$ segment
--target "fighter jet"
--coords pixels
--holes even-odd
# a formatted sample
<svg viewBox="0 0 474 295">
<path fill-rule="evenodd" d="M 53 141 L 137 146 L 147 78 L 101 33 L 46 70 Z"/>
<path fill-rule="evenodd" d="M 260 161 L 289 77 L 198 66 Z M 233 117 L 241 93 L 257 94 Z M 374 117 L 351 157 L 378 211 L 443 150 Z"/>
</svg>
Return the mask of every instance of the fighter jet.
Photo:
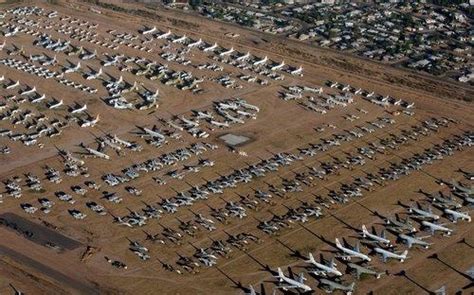
<svg viewBox="0 0 474 295">
<path fill-rule="evenodd" d="M 328 264 L 317 263 L 312 254 L 313 253 L 309 253 L 309 259 L 304 262 L 309 263 L 316 267 L 317 269 L 310 271 L 312 273 L 316 275 L 317 276 L 321 276 L 326 277 L 330 274 L 332 274 L 336 276 L 342 276 L 343 274 L 337 269 L 333 259 L 330 260 Z"/>
<path fill-rule="evenodd" d="M 419 245 L 427 249 L 433 244 L 423 241 L 424 238 L 428 238 L 426 236 L 424 237 L 416 237 L 411 235 L 407 235 L 402 233 L 398 235 L 398 239 L 406 244 L 407 244 L 408 248 L 412 248 L 413 245 Z"/>
<path fill-rule="evenodd" d="M 371 259 L 368 255 L 361 253 L 359 247 L 360 249 L 359 243 L 357 243 L 356 247 L 353 248 L 355 249 L 350 249 L 343 246 L 337 238 L 335 240 L 336 247 L 346 255 L 344 255 L 338 256 L 345 260 L 349 260 L 353 257 L 356 257 L 369 262 L 371 261 Z"/>
<path fill-rule="evenodd" d="M 437 224 L 427 221 L 422 221 L 422 225 L 430 231 L 431 235 L 434 235 L 436 231 L 438 231 L 442 232 L 446 235 L 448 235 L 448 236 L 452 234 L 453 230 L 446 227 L 442 224 Z"/>
<path fill-rule="evenodd" d="M 381 236 L 375 235 L 377 234 L 370 233 L 367 229 L 365 225 L 362 225 L 362 237 L 364 238 L 368 238 L 375 242 L 384 244 L 386 246 L 392 246 L 391 242 L 389 239 L 385 238 L 385 231 L 382 231 Z"/>
<path fill-rule="evenodd" d="M 382 259 L 384 263 L 386 262 L 388 258 L 391 258 L 400 260 L 400 262 L 405 262 L 403 261 L 407 259 L 408 250 L 405 250 L 403 253 L 399 254 L 392 252 L 375 246 L 374 251 L 377 253 L 382 255 Z"/>
<path fill-rule="evenodd" d="M 351 270 L 355 271 L 357 280 L 358 279 L 360 279 L 361 275 L 365 274 L 370 275 L 372 275 L 376 277 L 376 279 L 378 279 L 386 272 L 379 272 L 373 269 L 372 267 L 368 266 L 364 266 L 353 263 L 348 263 L 347 265 Z"/>
<path fill-rule="evenodd" d="M 304 283 L 305 279 L 302 273 L 300 275 L 297 280 L 291 279 L 293 278 L 286 277 L 281 269 L 282 268 L 278 268 L 278 275 L 276 276 L 278 279 L 280 284 L 279 284 L 278 288 L 280 288 L 286 291 L 290 289 L 300 289 L 305 292 L 313 291 L 312 290 L 312 288 Z M 283 283 L 287 283 L 285 285 L 281 284 Z"/>
<path fill-rule="evenodd" d="M 351 295 L 353 291 L 355 286 L 355 282 L 354 282 L 349 285 L 343 285 L 337 282 L 323 278 L 323 279 L 320 280 L 320 283 L 325 286 L 326 290 L 327 293 L 331 293 L 336 290 L 344 291 L 347 295 Z"/>
</svg>

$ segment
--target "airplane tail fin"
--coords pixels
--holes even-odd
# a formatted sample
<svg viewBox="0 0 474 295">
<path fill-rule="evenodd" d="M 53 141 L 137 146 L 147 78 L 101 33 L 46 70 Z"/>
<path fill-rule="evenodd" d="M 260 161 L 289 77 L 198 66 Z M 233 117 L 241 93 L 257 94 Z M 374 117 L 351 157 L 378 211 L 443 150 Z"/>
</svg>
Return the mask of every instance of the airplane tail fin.
<svg viewBox="0 0 474 295">
<path fill-rule="evenodd" d="M 368 231 L 365 225 L 363 223 L 362 228 L 362 229 L 364 236 L 368 233 Z"/>
<path fill-rule="evenodd" d="M 336 238 L 335 241 L 336 246 L 338 247 L 342 247 L 342 246 L 338 238 Z"/>
<path fill-rule="evenodd" d="M 282 279 L 284 276 L 284 275 L 280 267 L 276 270 L 278 270 L 278 277 L 281 281 Z"/>
<path fill-rule="evenodd" d="M 402 254 L 403 257 L 407 257 L 408 251 L 409 250 L 405 250 Z"/>
<path fill-rule="evenodd" d="M 314 258 L 314 257 L 310 251 L 309 256 L 309 260 L 308 258 L 307 262 L 314 263 L 316 262 Z"/>
<path fill-rule="evenodd" d="M 353 290 L 355 286 L 355 282 L 352 282 L 349 286 L 350 290 Z"/>
</svg>

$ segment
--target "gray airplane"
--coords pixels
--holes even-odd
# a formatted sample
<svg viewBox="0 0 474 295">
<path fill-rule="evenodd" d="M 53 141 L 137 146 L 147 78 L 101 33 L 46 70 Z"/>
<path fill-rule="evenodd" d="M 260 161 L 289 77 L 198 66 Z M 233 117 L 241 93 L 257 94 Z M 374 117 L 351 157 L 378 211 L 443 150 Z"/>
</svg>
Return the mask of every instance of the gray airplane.
<svg viewBox="0 0 474 295">
<path fill-rule="evenodd" d="M 353 291 L 355 286 L 355 282 L 350 283 L 352 284 L 347 285 L 343 285 L 340 283 L 330 280 L 324 278 L 320 280 L 320 283 L 326 287 L 323 287 L 327 293 L 331 293 L 336 290 L 344 291 L 347 295 L 351 295 Z"/>
<path fill-rule="evenodd" d="M 355 271 L 357 280 L 358 279 L 360 279 L 361 275 L 367 274 L 368 275 L 372 275 L 376 277 L 376 279 L 378 279 L 384 274 L 386 274 L 386 272 L 379 272 L 374 269 L 370 266 L 367 266 L 367 267 L 353 263 L 348 263 L 347 265 L 351 270 Z"/>
<path fill-rule="evenodd" d="M 457 181 L 453 180 L 451 183 L 451 184 L 454 188 L 455 189 L 461 192 L 465 193 L 469 195 L 474 195 L 474 187 L 470 186 L 472 187 L 468 188 L 458 183 Z"/>
<path fill-rule="evenodd" d="M 427 249 L 433 244 L 431 243 L 429 243 L 422 240 L 428 237 L 428 236 L 421 237 L 417 237 L 404 234 L 399 234 L 398 237 L 399 240 L 405 242 L 403 243 L 407 244 L 408 248 L 412 248 L 413 245 L 419 245 Z"/>
<path fill-rule="evenodd" d="M 431 233 L 431 235 L 435 235 L 433 234 L 437 231 L 443 232 L 445 235 L 449 236 L 452 234 L 453 230 L 446 227 L 442 224 L 437 224 L 427 221 L 422 221 L 422 225 L 428 229 Z"/>
</svg>

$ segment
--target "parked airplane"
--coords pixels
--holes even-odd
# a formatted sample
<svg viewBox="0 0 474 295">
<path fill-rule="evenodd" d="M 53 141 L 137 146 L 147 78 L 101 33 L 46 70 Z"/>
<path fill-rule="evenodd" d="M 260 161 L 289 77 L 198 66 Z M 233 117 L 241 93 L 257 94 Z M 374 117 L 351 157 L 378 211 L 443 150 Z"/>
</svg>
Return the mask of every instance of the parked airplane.
<svg viewBox="0 0 474 295">
<path fill-rule="evenodd" d="M 382 231 L 381 236 L 375 235 L 377 234 L 370 233 L 367 229 L 365 225 L 362 225 L 362 237 L 364 238 L 368 238 L 374 241 L 375 242 L 379 242 L 387 246 L 392 246 L 391 242 L 389 239 L 385 238 L 385 231 Z"/>
<path fill-rule="evenodd" d="M 330 260 L 328 264 L 317 263 L 312 254 L 313 253 L 309 253 L 309 259 L 304 262 L 309 263 L 316 267 L 318 270 L 309 271 L 318 276 L 322 276 L 326 277 L 328 274 L 332 274 L 336 276 L 342 276 L 343 274 L 337 269 L 333 259 Z"/>
<path fill-rule="evenodd" d="M 398 239 L 403 241 L 406 245 L 407 243 L 408 248 L 412 248 L 413 245 L 419 245 L 427 249 L 433 244 L 423 241 L 424 238 L 428 238 L 426 237 L 417 237 L 409 235 L 403 234 L 403 233 L 398 235 Z"/>
<path fill-rule="evenodd" d="M 185 35 L 183 35 L 183 36 L 173 40 L 172 43 L 182 43 L 186 41 L 188 37 Z"/>
<path fill-rule="evenodd" d="M 88 147 L 83 144 L 81 144 L 81 145 L 91 156 L 100 158 L 108 160 L 110 159 L 110 156 L 104 153 L 100 152 L 99 151 Z"/>
<path fill-rule="evenodd" d="M 172 33 L 170 29 L 169 31 L 158 36 L 157 39 L 165 39 L 171 35 Z"/>
<path fill-rule="evenodd" d="M 74 108 L 71 108 L 70 113 L 72 114 L 76 114 L 81 113 L 87 110 L 87 104 L 85 104 L 82 106 L 81 107 L 78 103 L 76 106 L 78 107 Z"/>
<path fill-rule="evenodd" d="M 418 207 L 417 207 L 412 206 L 408 208 L 408 212 L 414 217 L 423 219 L 427 218 L 428 219 L 437 220 L 441 217 L 440 216 L 433 213 L 432 212 L 431 208 L 428 209 L 428 211 L 422 209 Z"/>
<path fill-rule="evenodd" d="M 466 212 L 461 212 L 447 208 L 445 210 L 444 208 L 444 213 L 449 216 L 449 219 L 454 223 L 456 223 L 458 219 L 464 220 L 468 222 L 471 222 L 471 216 Z"/>
<path fill-rule="evenodd" d="M 23 96 L 31 94 L 35 92 L 36 92 L 36 87 L 33 87 L 33 88 L 26 90 L 22 91 L 20 94 L 20 96 Z"/>
<path fill-rule="evenodd" d="M 376 279 L 378 279 L 386 272 L 378 272 L 372 268 L 373 267 L 367 266 L 367 267 L 353 263 L 348 263 L 347 265 L 350 269 L 355 270 L 357 279 L 360 279 L 361 275 L 365 275 L 364 274 L 368 275 L 372 275 L 376 277 Z"/>
<path fill-rule="evenodd" d="M 449 236 L 450 235 L 452 234 L 453 230 L 446 227 L 442 224 L 437 224 L 427 221 L 422 221 L 422 225 L 426 228 L 431 232 L 431 235 L 434 235 L 435 232 L 438 231 L 442 232 Z"/>
<path fill-rule="evenodd" d="M 93 127 L 98 123 L 100 119 L 100 115 L 98 114 L 94 119 L 92 118 L 82 119 L 82 122 L 80 123 L 80 127 Z"/>
<path fill-rule="evenodd" d="M 469 195 L 474 195 L 474 187 L 468 188 L 461 185 L 456 181 L 454 179 L 451 183 L 451 184 L 454 188 L 455 189 L 461 192 L 465 193 Z"/>
<path fill-rule="evenodd" d="M 233 47 L 232 47 L 228 50 L 220 53 L 219 56 L 222 57 L 228 55 L 229 55 L 233 52 L 235 51 Z"/>
<path fill-rule="evenodd" d="M 325 286 L 326 286 L 327 290 L 328 293 L 332 293 L 333 291 L 338 290 L 345 292 L 347 295 L 351 295 L 353 291 L 355 286 L 355 282 L 352 283 L 348 285 L 343 285 L 337 282 L 323 278 L 323 279 L 320 280 L 320 283 Z"/>
<path fill-rule="evenodd" d="M 280 283 L 280 284 L 284 282 L 287 285 L 280 285 L 279 288 L 281 288 L 286 291 L 289 289 L 300 289 L 306 292 L 312 291 L 312 288 L 304 283 L 305 278 L 301 273 L 297 280 L 295 280 L 285 276 L 281 269 L 282 268 L 278 268 L 278 275 L 277 277 Z"/>
<path fill-rule="evenodd" d="M 63 101 L 64 100 L 56 101 L 58 100 L 54 100 L 54 101 L 48 104 L 48 108 L 50 109 L 54 109 L 58 108 L 64 104 Z"/>
<path fill-rule="evenodd" d="M 15 82 L 14 82 L 11 84 L 5 87 L 5 89 L 9 90 L 12 89 L 13 89 L 19 86 L 20 84 L 19 80 Z"/>
<path fill-rule="evenodd" d="M 64 68 L 64 73 L 73 73 L 78 71 L 81 67 L 81 63 L 79 61 L 78 64 L 74 66 L 75 65 L 72 65 L 69 67 Z"/>
<path fill-rule="evenodd" d="M 217 45 L 219 44 L 215 43 L 211 46 L 207 47 L 203 49 L 204 52 L 213 51 L 219 46 Z"/>
<path fill-rule="evenodd" d="M 191 48 L 196 47 L 202 44 L 203 43 L 202 39 L 200 39 L 195 42 L 188 44 L 188 46 L 186 47 Z"/>
<path fill-rule="evenodd" d="M 301 65 L 299 68 L 291 71 L 290 74 L 293 75 L 298 76 L 302 76 L 303 68 Z"/>
<path fill-rule="evenodd" d="M 155 25 L 153 28 L 147 30 L 143 30 L 142 33 L 144 35 L 150 34 L 155 32 L 156 30 L 157 32 L 157 29 Z"/>
<path fill-rule="evenodd" d="M 347 255 L 341 255 L 340 257 L 345 260 L 349 260 L 353 257 L 356 257 L 369 262 L 371 261 L 371 259 L 368 255 L 361 253 L 359 247 L 360 249 L 359 243 L 357 243 L 356 247 L 353 248 L 355 249 L 350 249 L 343 246 L 337 238 L 335 240 L 336 247 L 340 250 Z"/>
<path fill-rule="evenodd" d="M 256 66 L 264 64 L 268 61 L 268 57 L 266 55 L 263 59 L 256 61 L 253 63 L 253 66 Z"/>
<path fill-rule="evenodd" d="M 392 252 L 375 246 L 374 251 L 382 255 L 382 259 L 384 263 L 386 262 L 388 258 L 397 259 L 401 261 L 399 262 L 405 262 L 403 261 L 407 259 L 408 250 L 405 250 L 403 253 L 399 254 Z"/>
<path fill-rule="evenodd" d="M 95 73 L 90 73 L 86 75 L 86 80 L 93 80 L 98 78 L 103 74 L 102 67 Z"/>
<path fill-rule="evenodd" d="M 241 56 L 236 58 L 236 62 L 237 60 L 238 62 L 247 60 L 250 56 L 250 52 L 247 52 L 247 53 Z"/>
<path fill-rule="evenodd" d="M 285 62 L 283 60 L 280 64 L 276 65 L 271 68 L 272 71 L 276 71 L 279 70 L 285 66 Z"/>
</svg>

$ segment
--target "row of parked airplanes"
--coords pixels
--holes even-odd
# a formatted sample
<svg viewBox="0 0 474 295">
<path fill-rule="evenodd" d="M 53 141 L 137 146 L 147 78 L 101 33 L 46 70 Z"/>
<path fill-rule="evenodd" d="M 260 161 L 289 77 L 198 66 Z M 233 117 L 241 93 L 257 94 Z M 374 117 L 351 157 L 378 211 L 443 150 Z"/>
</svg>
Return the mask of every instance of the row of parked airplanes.
<svg viewBox="0 0 474 295">
<path fill-rule="evenodd" d="M 393 259 L 402 262 L 409 258 L 407 250 L 417 246 L 427 249 L 433 244 L 424 240 L 429 237 L 434 236 L 437 231 L 448 237 L 454 231 L 443 224 L 433 223 L 441 217 L 430 210 L 424 210 L 417 206 L 409 206 L 406 212 L 412 220 L 408 218 L 402 220 L 398 215 L 394 218 L 387 218 L 379 215 L 384 221 L 385 228 L 379 235 L 374 231 L 369 231 L 364 224 L 359 231 L 359 240 L 355 247 L 346 246 L 337 237 L 334 244 L 330 243 L 335 249 L 335 258 L 339 259 L 345 263 L 349 271 L 356 273 L 356 278 L 360 279 L 362 275 L 372 275 L 378 279 L 389 271 L 379 271 L 367 264 L 373 260 L 371 256 L 362 252 L 360 246 L 360 241 L 371 249 L 373 253 L 381 256 L 383 262 Z M 350 294 L 354 291 L 355 283 L 347 284 L 341 283 L 340 279 L 344 274 L 333 260 L 317 262 L 310 252 L 305 261 L 308 272 L 316 277 L 324 288 L 329 292 L 337 290 Z M 459 220 L 472 221 L 468 213 L 455 211 L 462 205 L 456 201 L 454 197 L 444 197 L 433 194 L 433 198 L 429 193 L 431 202 L 443 210 L 449 220 L 455 223 Z M 276 276 L 278 280 L 278 287 L 284 290 L 297 289 L 306 292 L 312 291 L 311 287 L 305 283 L 305 279 L 302 274 L 297 278 L 286 276 L 279 267 Z M 469 188 L 454 181 L 447 184 L 450 188 L 452 194 L 457 196 L 462 194 L 462 198 L 474 197 L 474 188 Z M 407 245 L 408 249 L 401 252 L 394 251 L 394 243 L 387 235 L 385 230 L 395 235 L 397 241 Z M 420 226 L 429 232 L 431 236 L 416 236 L 417 229 L 411 220 L 419 222 Z M 251 285 L 248 294 L 258 294 Z M 351 262 L 352 258 L 359 262 Z"/>
</svg>

